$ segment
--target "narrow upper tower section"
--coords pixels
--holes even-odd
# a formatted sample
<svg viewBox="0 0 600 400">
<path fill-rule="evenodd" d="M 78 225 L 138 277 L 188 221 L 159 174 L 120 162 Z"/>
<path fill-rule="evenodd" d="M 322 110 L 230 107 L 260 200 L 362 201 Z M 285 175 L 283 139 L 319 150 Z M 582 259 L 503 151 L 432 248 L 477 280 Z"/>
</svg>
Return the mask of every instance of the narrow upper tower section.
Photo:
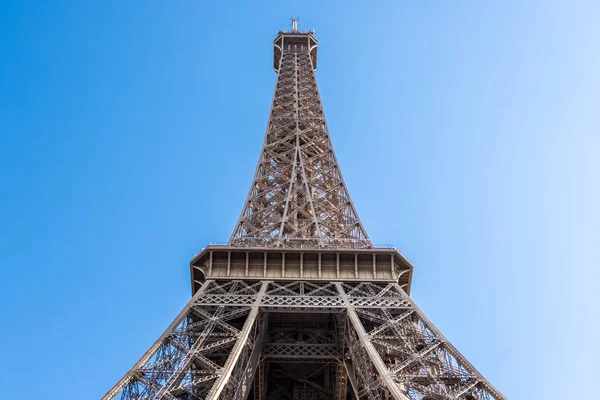
<svg viewBox="0 0 600 400">
<path fill-rule="evenodd" d="M 292 31 L 280 31 L 274 42 L 274 67 L 278 75 L 267 129 L 257 168 L 242 213 L 229 242 L 229 246 L 293 247 L 314 248 L 371 248 L 372 244 L 357 214 L 343 179 L 332 145 L 314 73 L 316 68 L 317 42 L 312 31 L 302 32 L 298 30 L 298 19 L 292 19 Z"/>
<path fill-rule="evenodd" d="M 318 42 L 314 36 L 314 32 L 313 30 L 301 32 L 298 29 L 299 18 L 292 18 L 292 30 L 288 32 L 279 30 L 278 35 L 274 41 L 274 70 L 278 73 L 280 66 L 281 56 L 284 49 L 288 51 L 306 52 L 310 53 L 311 62 L 313 70 L 316 70 L 317 66 L 317 50 Z"/>
</svg>

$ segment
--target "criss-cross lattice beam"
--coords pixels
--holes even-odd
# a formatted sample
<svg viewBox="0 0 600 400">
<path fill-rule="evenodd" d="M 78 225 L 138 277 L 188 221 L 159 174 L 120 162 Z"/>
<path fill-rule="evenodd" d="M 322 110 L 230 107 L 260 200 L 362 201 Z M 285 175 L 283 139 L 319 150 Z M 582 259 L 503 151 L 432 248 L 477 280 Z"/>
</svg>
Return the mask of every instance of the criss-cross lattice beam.
<svg viewBox="0 0 600 400">
<path fill-rule="evenodd" d="M 351 379 L 355 379 L 360 398 L 371 399 L 387 398 L 420 400 L 425 399 L 437 399 L 496 400 L 505 399 L 447 340 L 398 285 L 393 283 L 388 284 L 366 283 L 357 284 L 335 283 L 336 287 L 344 300 L 348 316 L 347 341 L 350 360 L 347 365 Z M 376 304 L 374 299 L 387 299 L 389 304 L 403 305 L 390 307 L 383 304 L 372 307 L 355 308 L 355 304 Z"/>
<path fill-rule="evenodd" d="M 245 397 L 252 381 L 258 362 L 266 328 L 266 315 L 261 319 L 259 315 L 260 304 L 268 286 L 268 282 L 252 283 L 241 281 L 234 281 L 219 283 L 209 280 L 204 283 L 198 292 L 158 340 L 122 379 L 104 396 L 103 400 L 118 398 L 123 399 L 157 399 L 198 398 L 207 399 Z M 244 304 L 234 301 L 209 305 L 203 304 L 203 296 L 221 296 L 223 292 L 234 297 L 252 298 L 253 300 Z"/>
</svg>

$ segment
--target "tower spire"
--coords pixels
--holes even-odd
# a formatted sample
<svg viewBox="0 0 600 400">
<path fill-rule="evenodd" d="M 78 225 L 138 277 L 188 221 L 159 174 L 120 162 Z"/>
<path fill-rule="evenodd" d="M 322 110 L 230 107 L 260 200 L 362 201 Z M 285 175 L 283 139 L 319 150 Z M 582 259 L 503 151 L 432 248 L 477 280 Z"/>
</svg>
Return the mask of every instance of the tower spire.
<svg viewBox="0 0 600 400">
<path fill-rule="evenodd" d="M 302 33 L 297 32 L 298 18 L 292 18 L 292 32 L 280 32 L 274 43 L 275 69 L 278 75 L 265 137 L 258 164 L 244 207 L 229 242 L 230 246 L 271 245 L 281 247 L 313 247 L 371 248 L 372 244 L 359 218 L 344 181 L 331 141 L 314 72 L 316 65 L 317 48 L 318 44 L 312 32 Z"/>
</svg>

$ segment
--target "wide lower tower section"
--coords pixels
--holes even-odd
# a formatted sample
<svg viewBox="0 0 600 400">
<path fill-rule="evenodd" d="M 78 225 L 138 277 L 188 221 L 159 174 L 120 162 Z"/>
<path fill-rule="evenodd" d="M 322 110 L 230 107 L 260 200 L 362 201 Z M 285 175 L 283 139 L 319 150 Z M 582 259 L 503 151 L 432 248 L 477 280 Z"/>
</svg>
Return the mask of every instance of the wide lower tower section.
<svg viewBox="0 0 600 400">
<path fill-rule="evenodd" d="M 190 263 L 193 298 L 163 334 L 124 377 L 102 399 L 312 399 L 403 399 L 426 400 L 459 399 L 505 399 L 444 337 L 409 298 L 413 266 L 394 248 L 379 248 L 373 246 L 359 218 L 343 179 L 331 142 L 315 77 L 318 44 L 312 32 L 298 32 L 296 19 L 290 32 L 280 32 L 274 42 L 274 68 L 277 73 L 277 81 L 266 133 L 257 168 L 241 215 L 228 244 L 224 246 L 208 245 Z"/>
</svg>

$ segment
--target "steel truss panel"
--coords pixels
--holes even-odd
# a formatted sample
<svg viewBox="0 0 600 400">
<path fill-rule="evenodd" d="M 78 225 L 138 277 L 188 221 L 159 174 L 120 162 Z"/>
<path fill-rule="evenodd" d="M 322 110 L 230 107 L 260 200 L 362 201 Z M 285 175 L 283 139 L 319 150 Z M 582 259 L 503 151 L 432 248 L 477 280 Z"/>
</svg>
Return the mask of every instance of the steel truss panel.
<svg viewBox="0 0 600 400">
<path fill-rule="evenodd" d="M 138 362 L 103 398 L 107 400 L 115 398 L 126 399 L 168 399 L 245 398 L 257 364 L 259 355 L 255 350 L 260 351 L 265 331 L 265 323 L 259 316 L 259 306 L 268 286 L 267 282 L 257 284 L 238 281 L 218 284 L 213 281 L 206 281 L 198 292 L 160 338 Z M 253 300 L 250 304 L 238 305 L 223 303 L 216 305 L 202 305 L 202 298 L 216 292 L 225 292 L 247 298 L 247 293 L 253 293 Z"/>
</svg>

